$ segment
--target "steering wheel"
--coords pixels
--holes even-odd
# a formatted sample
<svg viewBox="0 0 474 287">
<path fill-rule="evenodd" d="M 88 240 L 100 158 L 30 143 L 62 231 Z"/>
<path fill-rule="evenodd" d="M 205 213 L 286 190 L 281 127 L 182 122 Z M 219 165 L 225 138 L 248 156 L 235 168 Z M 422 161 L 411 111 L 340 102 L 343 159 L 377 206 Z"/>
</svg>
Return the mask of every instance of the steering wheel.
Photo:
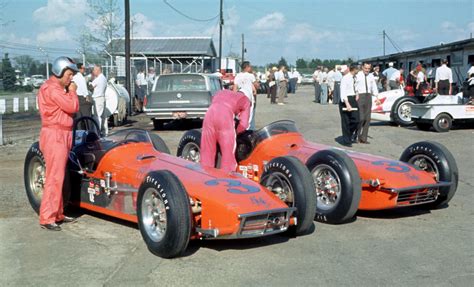
<svg viewBox="0 0 474 287">
<path fill-rule="evenodd" d="M 76 145 L 75 144 L 76 130 L 77 132 L 80 123 L 82 123 L 86 130 L 87 131 L 92 131 L 97 132 L 97 133 L 100 137 L 100 129 L 99 125 L 94 118 L 86 116 L 84 116 L 74 120 L 73 128 L 72 141 L 72 146 Z M 95 127 L 95 131 L 94 130 Z"/>
</svg>

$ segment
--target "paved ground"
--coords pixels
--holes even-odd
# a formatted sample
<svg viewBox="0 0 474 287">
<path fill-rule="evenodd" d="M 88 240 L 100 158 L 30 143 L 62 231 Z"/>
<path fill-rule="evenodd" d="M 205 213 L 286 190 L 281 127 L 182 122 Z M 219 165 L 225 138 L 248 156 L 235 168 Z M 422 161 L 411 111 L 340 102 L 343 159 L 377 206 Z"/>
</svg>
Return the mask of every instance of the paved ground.
<svg viewBox="0 0 474 287">
<path fill-rule="evenodd" d="M 342 225 L 316 224 L 315 233 L 297 238 L 278 236 L 252 240 L 192 242 L 185 257 L 167 261 L 150 254 L 141 238 L 137 226 L 88 213 L 82 215 L 77 223 L 67 226 L 59 234 L 39 229 L 37 216 L 28 205 L 23 185 L 23 159 L 32 140 L 24 137 L 18 142 L 0 148 L 0 286 L 191 286 L 220 286 L 224 285 L 249 286 L 381 286 L 470 286 L 474 280 L 474 198 L 473 194 L 474 184 L 474 134 L 472 129 L 461 129 L 442 134 L 395 127 L 382 123 L 374 123 L 370 129 L 371 145 L 355 145 L 355 150 L 397 158 L 408 145 L 419 140 L 436 140 L 447 146 L 455 156 L 460 170 L 460 181 L 457 193 L 448 208 L 430 211 L 411 208 L 383 212 L 359 213 L 354 222 Z M 310 140 L 338 146 L 334 139 L 340 135 L 339 115 L 335 106 L 323 106 L 312 103 L 311 87 L 304 87 L 295 95 L 291 95 L 286 106 L 269 105 L 264 95 L 259 96 L 257 123 L 259 127 L 274 120 L 288 118 L 295 120 L 301 132 Z M 182 131 L 166 130 L 159 131 L 174 153 Z M 34 126 L 34 120 L 11 119 L 11 124 Z M 133 124 L 152 129 L 145 117 Z"/>
</svg>

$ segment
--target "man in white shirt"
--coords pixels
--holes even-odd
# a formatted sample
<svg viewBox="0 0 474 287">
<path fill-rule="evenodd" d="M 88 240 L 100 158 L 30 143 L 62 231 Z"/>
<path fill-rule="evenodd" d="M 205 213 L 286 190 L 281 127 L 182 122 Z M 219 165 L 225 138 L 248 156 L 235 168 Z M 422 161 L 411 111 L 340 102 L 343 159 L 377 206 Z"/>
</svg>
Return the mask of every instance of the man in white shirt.
<svg viewBox="0 0 474 287">
<path fill-rule="evenodd" d="M 339 109 L 341 118 L 342 140 L 341 144 L 352 148 L 352 143 L 357 135 L 357 129 L 359 121 L 359 116 L 358 105 L 356 97 L 355 82 L 355 76 L 358 71 L 358 67 L 355 65 L 350 65 L 349 71 L 345 71 L 346 74 L 342 77 L 340 86 L 341 90 L 341 101 L 339 104 Z"/>
<path fill-rule="evenodd" d="M 401 75 L 400 70 L 396 70 L 396 71 L 392 73 L 390 78 L 388 79 L 390 88 L 392 90 L 399 89 L 400 87 L 400 79 Z"/>
<path fill-rule="evenodd" d="M 393 81 L 391 84 L 390 79 L 392 78 L 392 74 L 396 72 L 398 70 L 394 68 L 394 64 L 393 62 L 389 62 L 389 68 L 385 69 L 382 73 L 385 78 L 387 79 L 386 84 L 386 88 L 387 92 L 389 90 L 396 89 L 396 85 Z M 392 88 L 393 87 L 395 88 Z"/>
<path fill-rule="evenodd" d="M 98 123 L 100 128 L 100 132 L 106 135 L 108 134 L 108 114 L 106 110 L 105 92 L 107 87 L 107 81 L 106 77 L 102 73 L 100 65 L 95 65 L 92 72 L 94 79 L 92 82 L 93 92 L 92 96 L 94 107 L 94 114 Z"/>
<path fill-rule="evenodd" d="M 369 144 L 368 139 L 367 141 L 370 122 L 371 116 L 372 100 L 372 96 L 378 96 L 378 90 L 376 82 L 374 76 L 370 72 L 372 66 L 368 63 L 364 63 L 362 67 L 362 71 L 358 72 L 356 76 L 356 86 L 355 88 L 358 95 L 359 119 L 360 120 L 358 128 L 358 137 L 359 143 L 365 144 Z"/>
<path fill-rule="evenodd" d="M 320 102 L 322 105 L 326 105 L 328 101 L 328 68 L 325 67 L 319 77 L 320 81 L 319 83 L 320 85 L 321 93 L 320 98 Z"/>
<path fill-rule="evenodd" d="M 73 76 L 72 82 L 76 83 L 77 87 L 76 93 L 78 97 L 79 103 L 79 111 L 76 115 L 76 119 L 86 116 L 91 117 L 92 115 L 92 100 L 90 96 L 89 97 L 89 92 L 87 88 L 87 84 L 84 76 L 85 68 L 82 63 L 78 63 L 77 66 L 80 71 Z M 79 126 L 79 129 L 85 129 L 84 123 L 81 123 L 81 126 Z"/>
<path fill-rule="evenodd" d="M 474 65 L 471 65 L 471 66 L 468 71 L 467 73 L 467 77 L 470 78 L 473 73 L 474 75 Z"/>
<path fill-rule="evenodd" d="M 335 105 L 340 103 L 340 87 L 341 81 L 343 76 L 341 72 L 342 68 L 340 65 L 338 65 L 336 71 L 333 76 L 334 82 L 333 100 L 333 104 L 335 104 Z"/>
<path fill-rule="evenodd" d="M 290 70 L 288 73 L 289 81 L 289 93 L 295 94 L 296 90 L 297 82 L 298 82 L 299 72 L 298 73 L 294 67 L 291 72 Z"/>
<path fill-rule="evenodd" d="M 435 90 L 441 95 L 451 95 L 452 93 L 452 86 L 453 80 L 452 71 L 448 66 L 447 68 L 448 61 L 445 59 L 443 59 L 441 67 L 440 67 L 436 69 L 435 82 Z"/>
<path fill-rule="evenodd" d="M 287 90 L 288 80 L 286 76 L 285 75 L 286 70 L 285 72 L 286 67 L 282 65 L 281 64 L 279 71 L 275 73 L 275 79 L 277 83 L 278 105 L 284 105 L 284 98 L 285 98 L 287 94 Z"/>
<path fill-rule="evenodd" d="M 321 91 L 319 81 L 320 83 L 320 78 L 321 68 L 319 67 L 318 66 L 312 76 L 315 89 L 315 98 L 314 102 L 317 103 L 321 102 L 320 101 L 320 97 Z"/>
<path fill-rule="evenodd" d="M 146 96 L 147 92 L 147 82 L 143 68 L 140 68 L 138 75 L 137 73 L 135 84 L 136 84 L 135 95 L 136 93 L 135 102 L 135 107 L 137 112 L 139 113 L 143 112 L 143 105 L 144 97 Z"/>
<path fill-rule="evenodd" d="M 241 67 L 242 71 L 235 76 L 234 81 L 233 91 L 235 92 L 240 91 L 244 93 L 250 101 L 252 103 L 251 107 L 250 118 L 250 124 L 248 129 L 253 130 L 255 129 L 255 122 L 256 100 L 255 98 L 256 94 L 256 90 L 255 85 L 256 79 L 252 71 L 252 67 L 249 61 L 244 61 Z"/>
<path fill-rule="evenodd" d="M 423 90 L 425 87 L 426 86 L 425 81 L 425 74 L 423 73 L 423 69 L 421 64 L 418 64 L 416 67 L 415 74 L 416 78 L 416 82 L 415 95 L 420 96 L 423 94 Z"/>
</svg>

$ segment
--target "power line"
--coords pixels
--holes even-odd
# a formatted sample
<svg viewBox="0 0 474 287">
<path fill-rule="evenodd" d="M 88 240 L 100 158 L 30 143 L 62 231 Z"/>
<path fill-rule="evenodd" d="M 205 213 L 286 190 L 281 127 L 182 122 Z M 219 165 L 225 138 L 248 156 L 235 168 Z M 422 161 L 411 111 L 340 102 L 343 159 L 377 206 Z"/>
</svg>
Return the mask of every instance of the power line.
<svg viewBox="0 0 474 287">
<path fill-rule="evenodd" d="M 179 10 L 169 3 L 168 2 L 167 0 L 163 0 L 164 3 L 177 13 L 190 20 L 200 22 L 208 22 L 218 18 L 221 15 L 219 14 L 211 18 L 205 19 L 201 19 L 195 18 L 186 14 L 183 12 Z"/>
<path fill-rule="evenodd" d="M 389 35 L 385 32 L 385 35 L 394 48 L 399 52 L 403 52 L 403 51 L 400 46 L 393 41 Z"/>
</svg>

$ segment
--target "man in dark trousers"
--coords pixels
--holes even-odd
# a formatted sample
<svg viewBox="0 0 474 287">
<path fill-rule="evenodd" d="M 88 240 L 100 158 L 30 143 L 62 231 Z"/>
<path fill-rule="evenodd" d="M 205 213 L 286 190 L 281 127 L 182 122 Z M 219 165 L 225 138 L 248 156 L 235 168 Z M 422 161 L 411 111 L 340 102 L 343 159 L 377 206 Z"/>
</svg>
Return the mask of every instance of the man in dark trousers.
<svg viewBox="0 0 474 287">
<path fill-rule="evenodd" d="M 356 134 L 359 121 L 359 115 L 358 106 L 356 98 L 355 83 L 355 76 L 358 71 L 358 67 L 355 65 L 351 65 L 348 72 L 347 69 L 341 81 L 340 90 L 341 101 L 339 105 L 339 109 L 341 118 L 342 138 L 343 136 L 342 144 L 348 147 L 352 147 L 352 143 L 353 139 Z"/>
<path fill-rule="evenodd" d="M 372 66 L 368 63 L 363 63 L 362 70 L 357 73 L 356 78 L 356 82 L 355 86 L 356 92 L 358 96 L 357 103 L 358 101 L 359 114 L 358 137 L 359 143 L 365 144 L 369 144 L 369 141 L 367 140 L 371 117 L 372 100 L 372 96 L 378 96 L 378 90 L 376 82 L 374 76 L 370 72 Z"/>
</svg>

